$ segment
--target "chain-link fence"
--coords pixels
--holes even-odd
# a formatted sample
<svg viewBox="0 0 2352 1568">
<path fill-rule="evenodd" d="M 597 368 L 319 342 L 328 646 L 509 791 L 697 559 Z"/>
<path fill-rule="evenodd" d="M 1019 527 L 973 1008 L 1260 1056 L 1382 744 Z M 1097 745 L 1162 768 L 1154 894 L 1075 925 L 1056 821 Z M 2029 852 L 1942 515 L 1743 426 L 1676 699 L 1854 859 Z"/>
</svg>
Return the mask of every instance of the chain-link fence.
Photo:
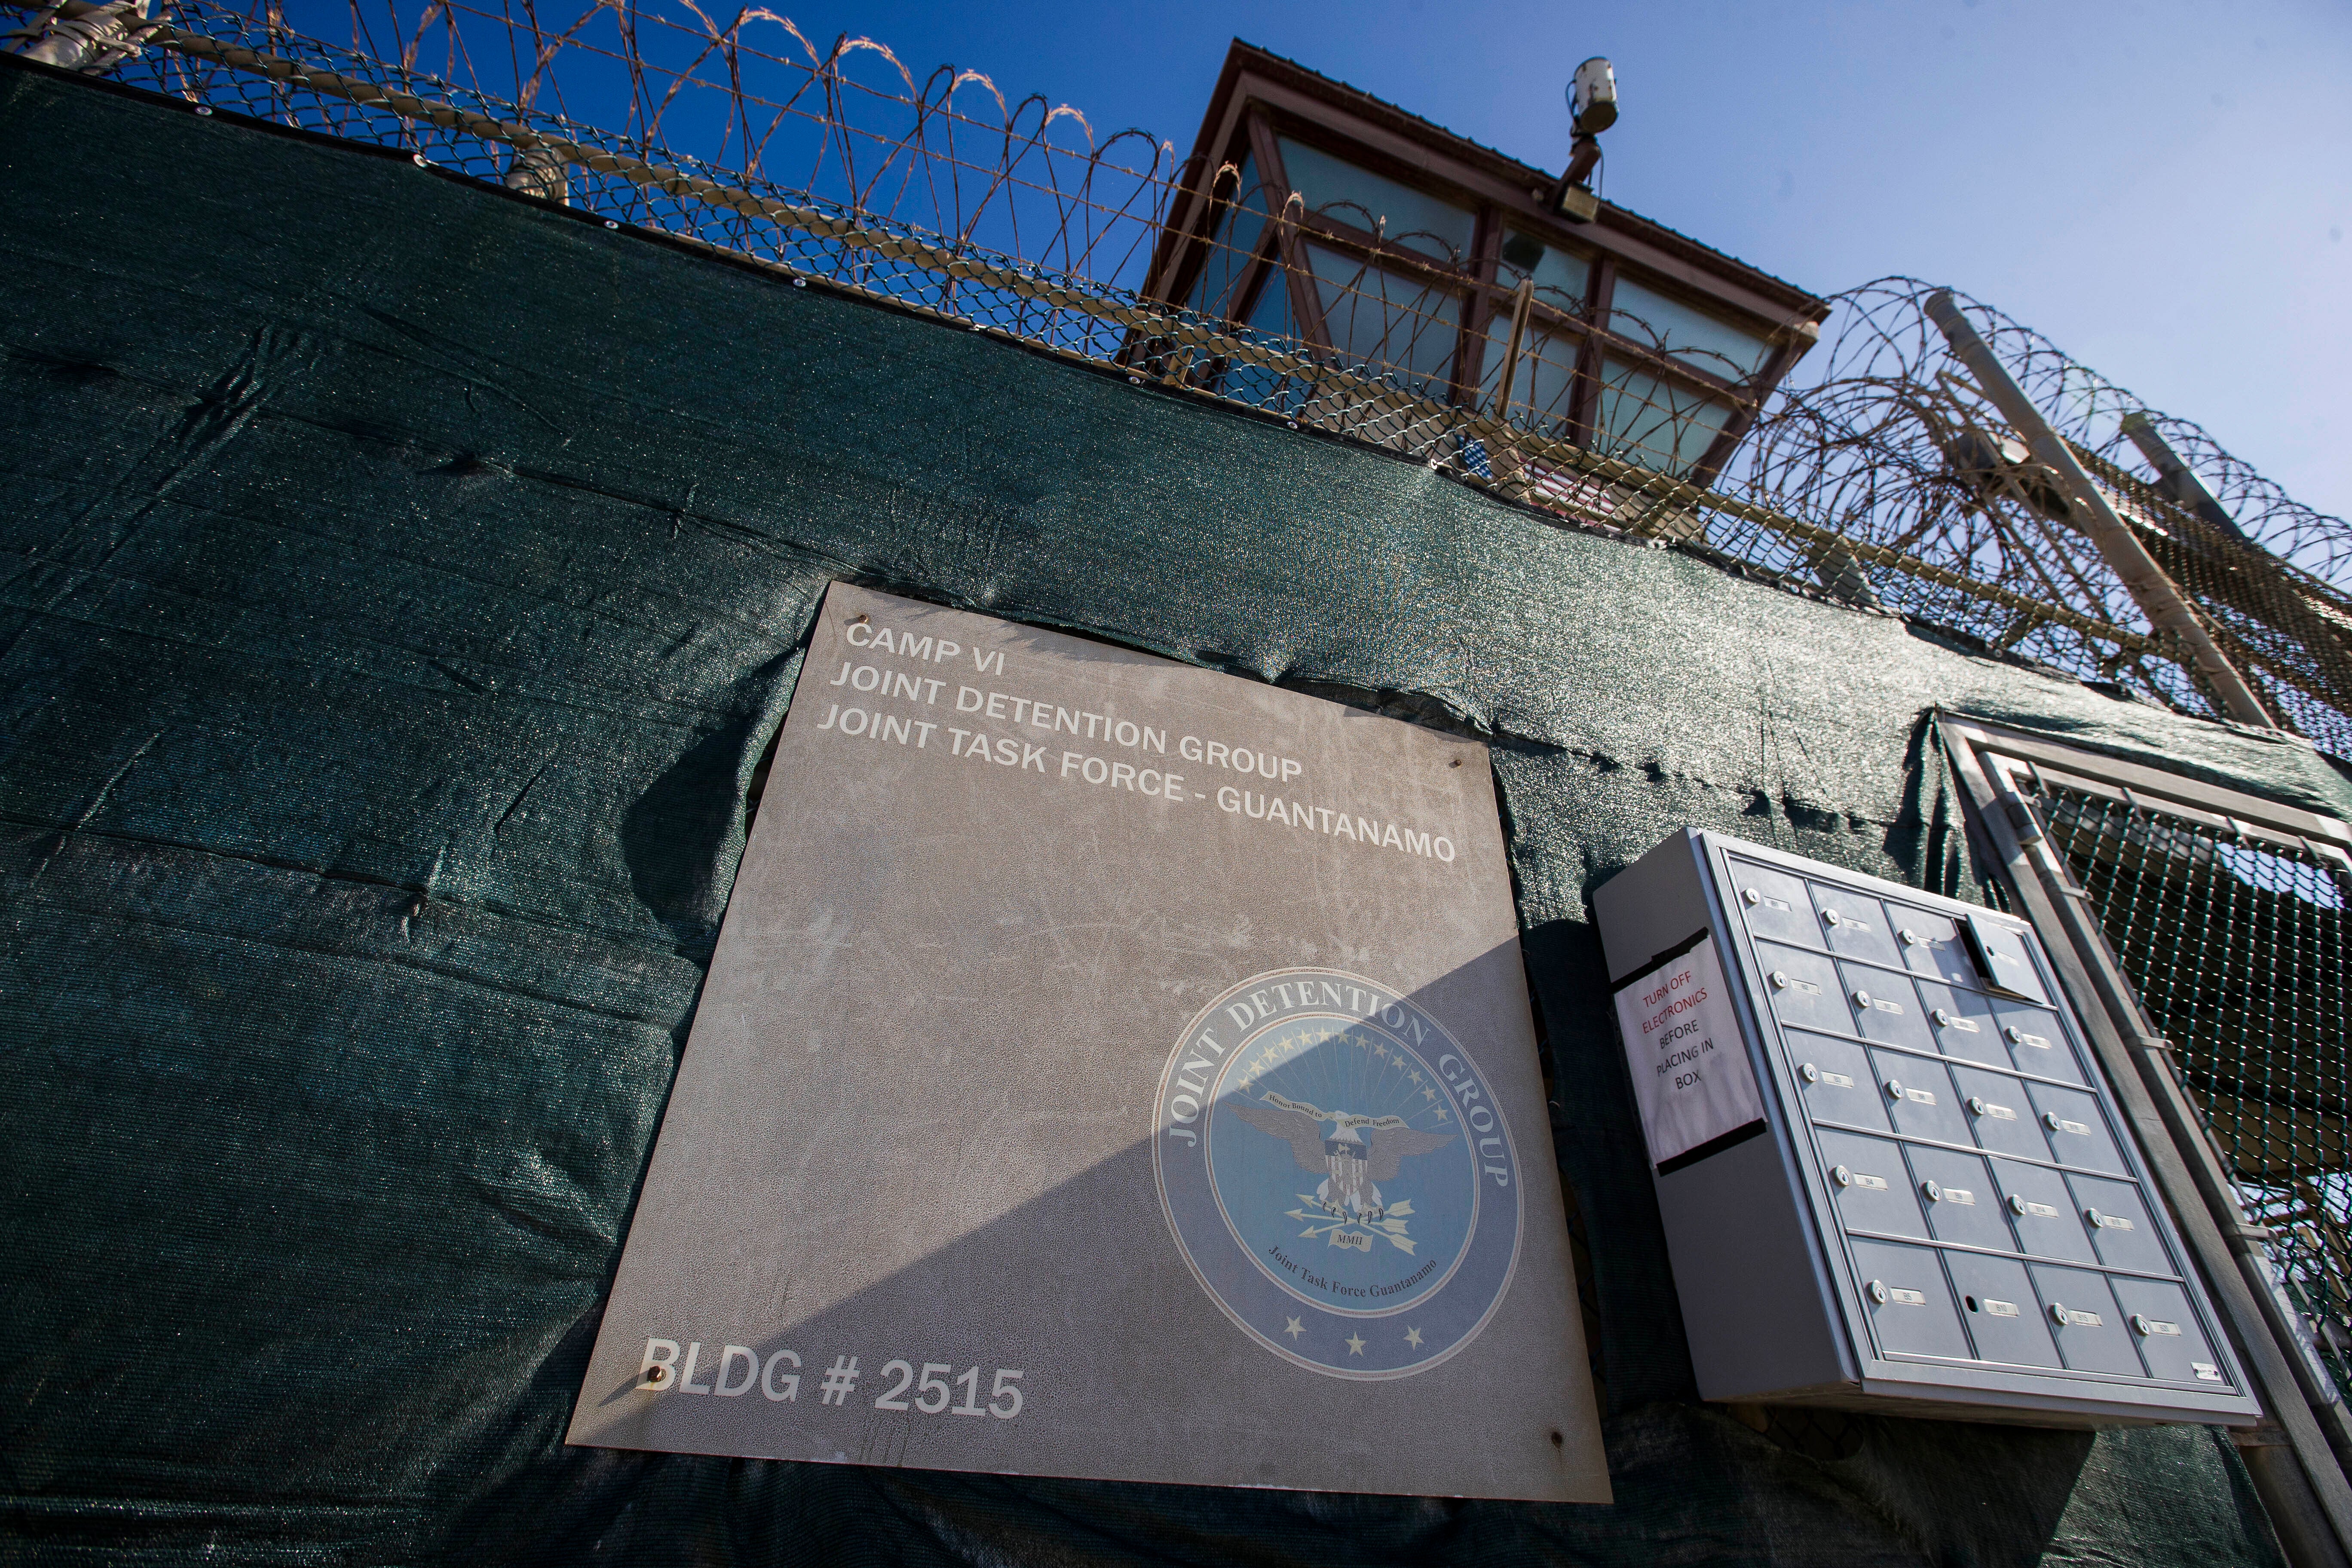
<svg viewBox="0 0 2352 1568">
<path fill-rule="evenodd" d="M 2218 1143 L 2251 1216 L 2270 1229 L 2272 1261 L 2315 1331 L 2318 1351 L 2341 1389 L 2352 1394 L 2352 1068 L 2345 906 L 2352 892 L 2352 868 L 2333 847 L 2272 834 L 2229 818 L 2035 774 L 2017 781 L 2036 793 L 2036 807 L 2144 1005 L 2172 1043 L 2185 1085 Z"/>
<path fill-rule="evenodd" d="M 1776 397 L 1718 483 L 1783 512 L 1834 522 L 1846 538 L 1910 553 L 1975 582 L 2010 587 L 2021 596 L 2008 604 L 1867 566 L 1862 574 L 1881 602 L 2003 651 L 2048 664 L 2110 690 L 2204 715 L 2223 711 L 2183 648 L 2152 628 L 2062 480 L 2010 426 L 1925 309 L 1935 289 L 1912 279 L 1885 279 L 1841 295 L 1822 344 Z M 2352 527 L 2294 503 L 2190 425 L 2158 413 L 1989 306 L 1961 299 L 1962 314 L 2041 414 L 2118 520 L 2180 592 L 2232 666 L 2255 688 L 2273 720 L 2341 757 L 2352 753 Z M 2108 637 L 2040 615 L 2038 602 L 2066 605 L 2136 636 Z"/>
<path fill-rule="evenodd" d="M 1988 654 L 2022 658 L 2126 697 L 2208 716 L 2222 711 L 2186 648 L 2150 624 L 2072 504 L 1955 364 L 1922 312 L 1926 286 L 1892 278 L 1837 295 L 1820 345 L 1780 372 L 1815 327 L 1794 316 L 1767 338 L 1724 337 L 1666 298 L 1622 282 L 1601 310 L 1570 252 L 1516 230 L 1479 261 L 1461 212 L 1302 166 L 1269 182 L 1248 157 L 1210 167 L 1139 130 L 1101 135 L 1081 111 L 1035 96 L 1013 102 L 982 72 L 943 67 L 920 79 L 884 45 L 846 35 L 821 49 L 779 13 L 744 8 L 722 23 L 682 0 L 675 15 L 630 0 L 572 0 L 544 16 L 532 0 L 370 0 L 334 6 L 298 0 L 0 0 L 23 21 L 16 47 L 199 106 L 400 150 L 425 163 L 613 222 L 656 231 L 1124 374 L 1131 380 L 1378 446 L 1568 523 L 1686 550 L 1788 589 L 1905 616 Z M 1962 308 L 2281 724 L 2352 757 L 2352 528 L 2293 502 L 2189 424 L 2154 412 L 1986 306 Z"/>
<path fill-rule="evenodd" d="M 2077 447 L 2076 455 L 2166 574 L 2185 592 L 2232 664 L 2255 685 L 2274 719 L 2338 757 L 2352 757 L 2352 601 L 2320 577 L 2254 542 L 2226 512 L 2189 503 L 2122 468 L 2110 457 Z"/>
</svg>

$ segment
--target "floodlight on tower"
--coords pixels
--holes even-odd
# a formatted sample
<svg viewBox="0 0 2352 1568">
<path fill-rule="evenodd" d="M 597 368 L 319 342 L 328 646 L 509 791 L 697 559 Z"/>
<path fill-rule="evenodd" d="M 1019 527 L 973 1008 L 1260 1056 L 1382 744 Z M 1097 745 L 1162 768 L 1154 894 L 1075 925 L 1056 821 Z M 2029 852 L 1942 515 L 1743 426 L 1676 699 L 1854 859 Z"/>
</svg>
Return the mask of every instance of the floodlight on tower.
<svg viewBox="0 0 2352 1568">
<path fill-rule="evenodd" d="M 1566 92 L 1572 117 L 1573 142 L 1570 163 L 1552 192 L 1549 205 L 1556 214 L 1572 222 L 1589 222 L 1597 215 L 1598 198 L 1590 186 L 1591 176 L 1601 159 L 1597 135 L 1615 123 L 1619 110 L 1617 85 L 1612 62 L 1597 56 L 1580 64 Z"/>
</svg>

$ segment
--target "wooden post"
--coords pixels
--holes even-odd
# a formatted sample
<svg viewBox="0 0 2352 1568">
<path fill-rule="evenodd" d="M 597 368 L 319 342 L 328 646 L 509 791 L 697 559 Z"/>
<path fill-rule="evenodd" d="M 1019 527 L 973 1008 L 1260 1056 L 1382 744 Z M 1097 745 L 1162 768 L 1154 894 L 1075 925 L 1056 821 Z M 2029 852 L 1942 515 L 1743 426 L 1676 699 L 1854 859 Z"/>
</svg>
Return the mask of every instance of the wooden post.
<svg viewBox="0 0 2352 1568">
<path fill-rule="evenodd" d="M 1487 455 L 1491 479 L 1507 486 L 1522 479 L 1525 462 L 1517 445 L 1509 441 L 1514 430 L 1509 420 L 1509 405 L 1514 393 L 1532 300 L 1534 285 L 1532 277 L 1528 277 L 1514 289 L 1512 312 L 1496 395 L 1486 410 L 1499 432 Z"/>
<path fill-rule="evenodd" d="M 2221 700 L 2229 719 L 2265 729 L 2275 725 L 2251 686 L 2223 654 L 2188 601 L 2102 494 L 2064 444 L 1960 312 L 1948 290 L 1939 290 L 1927 300 L 1926 310 L 1973 379 L 2025 441 L 2033 457 L 2055 476 L 2075 517 L 2154 627 L 2175 637 L 2190 653 L 2198 671 Z"/>
<path fill-rule="evenodd" d="M 1522 279 L 1515 291 L 1513 310 L 1497 392 L 1491 411 L 1497 419 L 1507 423 L 1509 404 L 1513 394 L 1534 287 L 1532 276 Z"/>
</svg>

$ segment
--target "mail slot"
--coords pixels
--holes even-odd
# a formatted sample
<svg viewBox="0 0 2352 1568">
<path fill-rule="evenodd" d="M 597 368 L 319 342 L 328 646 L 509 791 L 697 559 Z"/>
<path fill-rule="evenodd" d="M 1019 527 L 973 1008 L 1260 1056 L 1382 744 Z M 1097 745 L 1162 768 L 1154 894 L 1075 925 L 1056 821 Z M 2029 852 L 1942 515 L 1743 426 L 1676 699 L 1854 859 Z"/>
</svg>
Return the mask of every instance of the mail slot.
<svg viewBox="0 0 2352 1568">
<path fill-rule="evenodd" d="M 1864 1279 L 1863 1296 L 1879 1346 L 1886 1352 L 1964 1359 L 1971 1352 L 1954 1308 L 1939 1258 L 1931 1249 L 1859 1240 L 1852 1243 L 1856 1271 Z"/>
<path fill-rule="evenodd" d="M 2110 1267 L 2166 1275 L 2175 1271 L 2136 1186 L 2127 1183 L 2071 1173 L 2066 1181 L 2099 1260 Z"/>
<path fill-rule="evenodd" d="M 1990 1002 L 2011 1064 L 2021 1073 L 2077 1084 L 2087 1081 L 2055 1011 L 1995 997 Z"/>
<path fill-rule="evenodd" d="M 2063 1363 L 2070 1369 L 2127 1375 L 2145 1375 L 2145 1369 L 2105 1278 L 2094 1272 L 2032 1265 L 2029 1268 Z"/>
<path fill-rule="evenodd" d="M 1937 1046 L 1946 1057 L 2007 1068 L 2012 1061 L 1989 998 L 1979 993 L 1945 985 L 1933 981 L 1921 980 L 1915 983 Z"/>
<path fill-rule="evenodd" d="M 2021 920 L 1739 840 L 1696 830 L 1676 834 L 1595 890 L 1593 901 L 1612 987 L 1633 1006 L 1656 979 L 1657 955 L 1707 944 L 1725 982 L 1703 1022 L 1719 1055 L 1691 1092 L 1715 1098 L 1657 1108 L 1674 1081 L 1633 1076 L 1645 1129 L 1673 1126 L 1671 1150 L 1652 1149 L 1652 1174 L 1697 1385 L 1704 1397 L 2074 1426 L 2166 1420 L 2248 1426 L 2258 1413 L 2161 1204 L 2152 1200 L 2144 1163 L 2037 936 Z M 1627 1069 L 1650 1068 L 1637 1039 L 1627 1047 Z"/>
<path fill-rule="evenodd" d="M 1780 945 L 1759 942 L 1755 950 L 1758 959 L 1769 965 L 1764 974 L 1770 1009 L 1781 1022 L 1798 1027 L 1840 1034 L 1853 1034 L 1852 1018 L 1841 991 L 1835 965 L 1823 956 Z"/>
<path fill-rule="evenodd" d="M 1956 1064 L 1949 1070 L 1967 1117 L 1972 1141 L 1985 1151 L 2045 1162 L 2050 1156 L 2026 1084 L 2015 1077 Z"/>
<path fill-rule="evenodd" d="M 1964 1145 L 1969 1142 L 1966 1121 L 1948 1071 L 1938 1059 L 1877 1048 L 1868 1053 L 1896 1133 Z"/>
<path fill-rule="evenodd" d="M 1916 1192 L 1931 1235 L 1936 1240 L 2008 1252 L 2016 1245 L 2003 1215 L 2001 1194 L 1995 1188 L 1984 1161 L 1976 1156 L 1915 1143 L 1906 1148 Z"/>
<path fill-rule="evenodd" d="M 1890 902 L 1885 907 L 1906 967 L 1917 976 L 1958 984 L 1977 983 L 1979 978 L 1951 918 Z"/>
<path fill-rule="evenodd" d="M 1822 928 L 1824 943 L 1832 952 L 1892 967 L 1902 965 L 1897 948 L 1880 901 L 1847 890 L 1814 883 L 1808 888 Z"/>
<path fill-rule="evenodd" d="M 2027 1087 L 2053 1158 L 2063 1164 L 2117 1174 L 2125 1174 L 2126 1169 L 2110 1133 L 2097 1099 L 2090 1093 L 2035 1083 Z"/>
<path fill-rule="evenodd" d="M 2044 1004 L 2051 999 L 2037 965 L 2030 953 L 2023 931 L 1977 911 L 1967 918 L 1965 930 L 1987 961 L 1986 971 L 1992 985 Z"/>
<path fill-rule="evenodd" d="M 1936 1040 L 1928 1029 L 1911 980 L 1907 975 L 1840 960 L 1837 968 L 1845 999 L 1853 1011 L 1853 1030 L 1865 1038 L 1933 1054 L 1937 1051 Z"/>
<path fill-rule="evenodd" d="M 1791 1030 L 1785 1038 L 1808 1114 L 1813 1120 L 1884 1131 L 1892 1131 L 1884 1098 L 1865 1050 L 1855 1044 L 1831 1037 Z"/>
<path fill-rule="evenodd" d="M 1962 1310 L 1962 1318 L 1980 1359 L 2041 1367 L 2062 1366 L 2044 1311 L 2023 1264 L 2011 1259 L 1950 1252 L 1946 1260 Z"/>
<path fill-rule="evenodd" d="M 2126 1328 L 2151 1376 L 2175 1382 L 2212 1384 L 2219 1383 L 2221 1370 L 2185 1293 L 2179 1285 L 2161 1281 L 2112 1278 L 2109 1283 Z"/>
<path fill-rule="evenodd" d="M 1927 1233 L 1901 1145 L 1891 1141 L 1822 1130 L 1817 1135 L 1836 1209 L 1846 1230 L 1926 1238 Z"/>
<path fill-rule="evenodd" d="M 2074 1209 L 2072 1194 L 2059 1171 L 1998 1158 L 1989 1161 L 2020 1250 L 2035 1257 L 2093 1264 L 2098 1260 Z"/>
<path fill-rule="evenodd" d="M 1746 929 L 1760 939 L 1819 949 L 1824 945 L 1819 919 L 1805 884 L 1800 878 L 1751 863 L 1740 867 L 1740 885 L 1737 891 Z"/>
</svg>

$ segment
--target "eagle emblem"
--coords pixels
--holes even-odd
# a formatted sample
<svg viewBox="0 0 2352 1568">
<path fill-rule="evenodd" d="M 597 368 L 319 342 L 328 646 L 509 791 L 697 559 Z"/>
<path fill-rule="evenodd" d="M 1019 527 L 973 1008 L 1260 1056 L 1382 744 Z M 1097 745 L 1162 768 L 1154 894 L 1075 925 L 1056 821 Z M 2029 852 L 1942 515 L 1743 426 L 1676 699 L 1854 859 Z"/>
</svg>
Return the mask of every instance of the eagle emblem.
<svg viewBox="0 0 2352 1568">
<path fill-rule="evenodd" d="M 1196 1280 L 1234 1324 L 1275 1355 L 1324 1375 L 1357 1381 L 1407 1377 L 1440 1363 L 1475 1340 L 1497 1310 L 1516 1269 L 1523 1222 L 1519 1160 L 1496 1093 L 1476 1056 L 1418 995 L 1335 967 L 1303 966 L 1260 973 L 1228 985 L 1190 1018 L 1166 1058 L 1154 1106 L 1152 1171 L 1171 1239 Z"/>
<path fill-rule="evenodd" d="M 1374 1116 L 1323 1110 L 1269 1090 L 1259 1104 L 1238 1100 L 1228 1107 L 1234 1115 L 1261 1131 L 1288 1142 L 1300 1169 L 1325 1174 L 1312 1194 L 1298 1194 L 1307 1208 L 1288 1211 L 1289 1217 L 1307 1222 L 1301 1239 L 1325 1238 L 1329 1246 L 1368 1250 L 1377 1237 L 1410 1255 L 1415 1248 L 1409 1234 L 1410 1199 L 1387 1200 L 1378 1184 L 1396 1179 L 1405 1160 L 1452 1142 L 1452 1134 L 1415 1130 L 1395 1114 Z M 1321 1131 L 1327 1122 L 1335 1130 L 1328 1136 Z"/>
</svg>

